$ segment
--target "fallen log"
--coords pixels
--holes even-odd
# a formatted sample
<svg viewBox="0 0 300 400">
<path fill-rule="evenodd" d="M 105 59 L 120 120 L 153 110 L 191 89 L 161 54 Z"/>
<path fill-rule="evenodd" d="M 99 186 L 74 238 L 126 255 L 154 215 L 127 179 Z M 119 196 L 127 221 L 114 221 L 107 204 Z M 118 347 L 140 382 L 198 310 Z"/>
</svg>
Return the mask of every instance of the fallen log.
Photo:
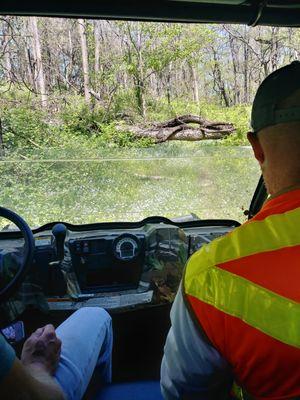
<svg viewBox="0 0 300 400">
<path fill-rule="evenodd" d="M 152 138 L 157 144 L 169 140 L 183 140 L 188 141 L 211 140 L 219 140 L 229 135 L 235 131 L 234 125 L 230 123 L 211 121 L 195 115 L 183 115 L 161 123 L 153 124 L 147 127 L 143 126 L 126 126 L 126 129 L 139 138 Z M 124 130 L 124 126 L 118 129 Z"/>
</svg>

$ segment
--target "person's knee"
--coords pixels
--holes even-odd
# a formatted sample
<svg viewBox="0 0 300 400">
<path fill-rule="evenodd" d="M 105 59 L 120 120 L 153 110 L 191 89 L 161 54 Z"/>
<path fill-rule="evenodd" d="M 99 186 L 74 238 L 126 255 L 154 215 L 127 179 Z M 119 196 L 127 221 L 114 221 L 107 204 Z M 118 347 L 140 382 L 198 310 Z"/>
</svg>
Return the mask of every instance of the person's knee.
<svg viewBox="0 0 300 400">
<path fill-rule="evenodd" d="M 77 316 L 84 315 L 85 320 L 87 318 L 92 320 L 96 322 L 99 320 L 102 322 L 109 322 L 111 321 L 111 317 L 108 312 L 104 309 L 100 307 L 82 307 L 73 314 L 75 314 L 79 315 Z"/>
<path fill-rule="evenodd" d="M 112 321 L 111 317 L 108 312 L 104 309 L 100 307 L 82 307 L 74 313 L 76 314 L 75 318 L 79 320 L 83 323 L 85 322 L 88 325 L 93 329 L 100 329 L 102 332 L 104 328 L 108 335 L 112 329 Z"/>
</svg>

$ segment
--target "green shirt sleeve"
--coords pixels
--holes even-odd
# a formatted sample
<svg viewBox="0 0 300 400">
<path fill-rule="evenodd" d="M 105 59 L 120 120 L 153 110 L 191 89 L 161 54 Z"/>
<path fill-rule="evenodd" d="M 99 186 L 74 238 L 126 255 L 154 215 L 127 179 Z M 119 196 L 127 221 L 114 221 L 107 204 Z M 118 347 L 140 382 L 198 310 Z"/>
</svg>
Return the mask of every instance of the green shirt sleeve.
<svg viewBox="0 0 300 400">
<path fill-rule="evenodd" d="M 5 377 L 10 370 L 16 357 L 15 352 L 13 349 L 5 339 L 0 332 L 0 381 Z"/>
</svg>

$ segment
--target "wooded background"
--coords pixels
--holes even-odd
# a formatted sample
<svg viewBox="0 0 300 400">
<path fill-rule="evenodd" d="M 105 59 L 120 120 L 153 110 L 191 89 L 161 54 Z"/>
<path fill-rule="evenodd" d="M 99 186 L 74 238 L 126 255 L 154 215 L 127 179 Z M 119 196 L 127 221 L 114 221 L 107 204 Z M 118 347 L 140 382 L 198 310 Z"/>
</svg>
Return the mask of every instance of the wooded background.
<svg viewBox="0 0 300 400">
<path fill-rule="evenodd" d="M 146 112 L 145 95 L 150 95 L 154 98 L 165 97 L 170 101 L 175 98 L 190 98 L 197 102 L 204 97 L 216 101 L 226 106 L 242 103 L 249 103 L 259 82 L 271 72 L 283 64 L 297 58 L 300 47 L 299 33 L 291 28 L 262 27 L 250 28 L 243 26 L 217 26 L 138 22 L 120 22 L 97 20 L 93 21 L 83 20 L 14 17 L 1 17 L 1 79 L 7 90 L 13 85 L 25 85 L 28 89 L 41 96 L 41 104 L 46 108 L 49 94 L 63 95 L 66 91 L 84 94 L 86 102 L 97 101 L 109 106 L 116 94 L 122 91 L 133 90 L 139 111 L 144 116 Z"/>
<path fill-rule="evenodd" d="M 297 30 L 259 27 L 131 22 L 17 17 L 3 16 L 0 20 L 0 175 L 1 184 L 0 205 L 16 210 L 32 226 L 38 226 L 51 221 L 64 221 L 74 223 L 123 220 L 136 221 L 151 215 L 164 215 L 171 218 L 193 212 L 203 218 L 229 218 L 244 220 L 243 208 L 248 207 L 260 174 L 258 166 L 248 147 L 224 148 L 220 146 L 246 144 L 246 133 L 249 128 L 249 107 L 258 84 L 273 70 L 297 58 L 300 47 L 300 38 Z M 187 143 L 198 127 L 198 140 L 205 138 L 218 139 L 225 131 L 232 131 L 234 125 L 234 132 L 218 142 Z M 184 139 L 185 143 L 153 144 L 170 138 Z M 155 137 L 136 139 L 146 131 Z"/>
<path fill-rule="evenodd" d="M 207 103 L 229 108 L 238 105 L 251 103 L 258 84 L 273 70 L 298 58 L 300 47 L 300 32 L 291 28 L 261 27 L 252 28 L 235 25 L 206 25 L 71 19 L 2 16 L 0 20 L 0 107 L 4 131 L 9 124 L 5 119 L 12 107 L 23 105 L 32 109 L 44 110 L 52 125 L 58 124 L 57 115 L 80 98 L 84 99 L 86 113 L 101 113 L 103 122 L 118 118 L 131 122 L 136 118 L 154 120 L 153 109 L 159 111 L 161 101 L 171 108 L 174 101 L 197 104 Z M 184 108 L 185 115 L 192 111 Z"/>
</svg>

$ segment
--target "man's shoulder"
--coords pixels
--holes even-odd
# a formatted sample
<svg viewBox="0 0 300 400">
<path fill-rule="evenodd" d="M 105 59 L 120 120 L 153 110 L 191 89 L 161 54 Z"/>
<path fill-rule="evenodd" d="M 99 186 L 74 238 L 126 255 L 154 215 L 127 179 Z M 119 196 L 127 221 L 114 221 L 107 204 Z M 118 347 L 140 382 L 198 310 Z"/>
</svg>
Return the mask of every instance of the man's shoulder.
<svg viewBox="0 0 300 400">
<path fill-rule="evenodd" d="M 215 239 L 209 243 L 204 245 L 190 257 L 189 262 L 188 260 L 187 268 L 191 268 L 194 264 L 198 266 L 198 269 L 214 267 L 217 263 L 218 264 L 225 262 L 240 253 L 240 242 L 245 235 L 248 235 L 249 227 L 250 223 L 245 223 L 236 228 L 229 232 L 225 235 Z"/>
<path fill-rule="evenodd" d="M 248 259 L 255 255 L 277 250 L 285 247 L 289 248 L 300 244 L 297 224 L 295 224 L 295 214 L 300 217 L 300 209 L 294 209 L 285 213 L 268 215 L 263 218 L 254 218 L 238 227 L 233 230 L 224 236 L 216 239 L 210 243 L 205 245 L 191 256 L 186 266 L 184 281 L 198 279 L 201 274 L 205 275 L 210 270 L 228 269 L 228 263 L 235 262 L 235 271 L 237 272 L 240 267 L 236 262 L 240 259 Z"/>
<path fill-rule="evenodd" d="M 249 255 L 249 251 L 251 252 L 256 245 L 256 252 L 259 248 L 259 242 L 257 242 L 253 228 L 253 222 L 249 221 L 231 231 L 227 234 L 214 240 L 210 243 L 205 245 L 191 256 L 186 267 L 183 278 L 183 282 L 184 294 L 203 301 L 208 304 L 212 305 L 216 305 L 216 295 L 220 290 L 224 293 L 224 287 L 237 284 L 236 276 L 239 275 L 238 270 L 236 275 L 230 274 L 230 265 L 234 262 L 238 269 L 242 268 L 240 262 L 235 262 L 245 255 Z"/>
</svg>

